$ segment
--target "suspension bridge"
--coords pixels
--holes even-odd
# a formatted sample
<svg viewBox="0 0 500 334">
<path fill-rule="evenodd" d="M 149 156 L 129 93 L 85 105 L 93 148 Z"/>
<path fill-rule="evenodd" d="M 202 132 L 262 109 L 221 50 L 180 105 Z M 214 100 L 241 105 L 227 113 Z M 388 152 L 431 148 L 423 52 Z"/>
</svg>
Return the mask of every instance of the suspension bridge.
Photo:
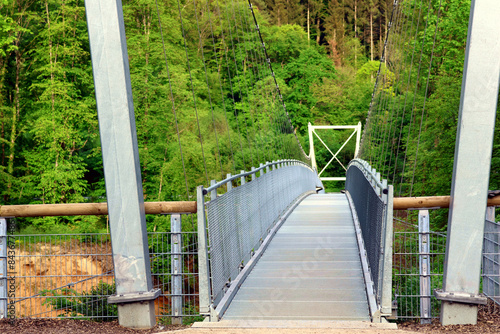
<svg viewBox="0 0 500 334">
<path fill-rule="evenodd" d="M 406 118 L 391 113 L 395 93 L 386 87 L 392 79 L 383 66 L 392 66 L 395 72 L 405 64 L 393 64 L 399 56 L 390 54 L 404 47 L 398 43 L 413 45 L 412 64 L 419 51 L 430 47 L 430 55 L 415 62 L 414 74 L 408 74 L 406 93 L 414 87 L 428 89 L 437 32 L 441 1 L 435 9 L 422 0 L 418 6 L 411 1 L 394 1 L 390 26 L 362 139 L 361 125 L 343 126 L 332 129 L 351 131 L 346 142 L 334 153 L 315 131 L 327 127 L 309 125 L 310 155 L 305 153 L 293 127 L 259 27 L 257 9 L 250 3 L 229 2 L 222 4 L 192 2 L 196 25 L 185 26 L 185 14 L 178 1 L 180 44 L 184 47 L 188 72 L 182 80 L 192 91 L 192 97 L 179 97 L 175 91 L 176 78 L 165 42 L 171 27 L 163 23 L 157 6 L 173 126 L 176 130 L 177 169 L 182 170 L 181 187 L 186 189 L 185 202 L 144 202 L 123 13 L 120 0 L 86 0 L 86 8 L 106 185 L 107 205 L 2 206 L 1 217 L 82 214 L 109 214 L 116 293 L 106 300 L 117 305 L 120 325 L 131 327 L 152 327 L 156 323 L 154 302 L 162 292 L 152 282 L 145 213 L 172 214 L 172 298 L 173 320 L 180 319 L 183 300 L 174 290 L 183 285 L 180 240 L 180 214 L 189 214 L 197 228 L 197 307 L 208 322 L 237 324 L 280 320 L 283 326 L 294 321 L 357 321 L 386 322 L 393 314 L 393 209 L 450 207 L 443 288 L 434 292 L 441 305 L 441 324 L 476 323 L 477 306 L 487 301 L 479 292 L 483 233 L 487 203 L 487 194 L 500 71 L 499 4 L 497 0 L 473 0 L 464 70 L 451 197 L 407 199 L 394 196 L 394 183 L 412 188 L 418 153 L 399 150 L 400 143 L 420 138 L 424 121 L 425 100 L 419 120 L 414 100 Z M 321 169 L 316 161 L 313 134 L 325 145 L 332 158 Z M 183 153 L 190 148 L 183 141 L 188 134 L 197 138 L 200 161 L 186 161 Z M 339 159 L 339 153 L 352 137 L 356 138 L 353 160 L 346 166 Z M 345 191 L 326 194 L 324 182 L 345 180 Z M 338 162 L 346 175 L 320 176 L 332 162 Z M 200 61 L 205 71 L 201 81 L 194 80 L 190 63 Z M 430 319 L 431 294 L 421 302 L 422 317 Z M 187 125 L 180 122 L 180 115 L 190 113 L 195 123 Z M 200 43 L 196 57 L 188 51 L 188 43 Z M 420 283 L 430 292 L 430 279 L 426 273 Z M 427 20 L 431 12 L 438 12 L 437 21 Z M 220 92 L 210 87 L 212 81 L 219 82 Z M 214 66 L 217 70 L 209 76 L 207 66 Z M 209 101 L 202 109 L 201 94 Z M 4 297 L 2 307 L 6 315 L 7 301 Z M 212 42 L 203 46 L 202 36 Z M 222 82 L 231 89 L 223 93 Z M 395 150 L 400 156 L 386 153 Z"/>
</svg>

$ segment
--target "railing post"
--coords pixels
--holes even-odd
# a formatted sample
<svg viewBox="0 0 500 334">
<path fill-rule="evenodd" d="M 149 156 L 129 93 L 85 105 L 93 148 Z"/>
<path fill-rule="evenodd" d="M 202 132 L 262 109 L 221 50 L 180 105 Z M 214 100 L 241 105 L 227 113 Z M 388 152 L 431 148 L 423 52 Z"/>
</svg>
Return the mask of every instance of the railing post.
<svg viewBox="0 0 500 334">
<path fill-rule="evenodd" d="M 386 204 L 385 221 L 384 223 L 385 227 L 385 239 L 383 240 L 384 244 L 382 274 L 381 272 L 382 279 L 380 304 L 381 302 L 381 316 L 390 316 L 392 313 L 392 283 L 393 239 L 393 185 L 387 185 L 387 180 L 384 180 L 383 184 L 388 191 L 387 195 L 384 195 Z"/>
<path fill-rule="evenodd" d="M 256 178 L 256 174 L 255 176 L 256 173 L 253 171 L 255 171 L 255 167 L 251 167 L 251 171 L 253 172 L 251 175 L 251 179 L 253 182 Z"/>
<path fill-rule="evenodd" d="M 227 188 L 227 192 L 229 192 L 232 188 L 232 181 L 230 181 L 226 183 Z M 227 174 L 226 178 L 230 178 L 232 176 L 229 172 L 229 174 Z"/>
<path fill-rule="evenodd" d="M 211 200 L 215 200 L 217 197 L 217 189 L 213 189 L 210 194 Z M 216 180 L 211 180 L 210 185 L 210 186 L 214 186 L 216 184 Z"/>
<path fill-rule="evenodd" d="M 8 291 L 7 286 L 8 286 L 7 269 L 7 220 L 4 218 L 0 218 L 0 319 L 8 317 L 7 302 Z"/>
<path fill-rule="evenodd" d="M 269 173 L 270 172 L 269 161 L 266 161 L 266 166 L 267 164 L 266 169 L 266 173 Z"/>
<path fill-rule="evenodd" d="M 260 177 L 264 175 L 264 168 L 262 168 L 264 165 L 263 163 L 260 163 L 260 166 L 258 166 L 263 169 L 260 170 L 259 178 Z"/>
<path fill-rule="evenodd" d="M 244 185 L 246 183 L 245 176 L 243 176 L 239 179 L 241 180 L 241 185 Z M 242 175 L 245 171 L 243 170 L 241 170 L 240 172 Z"/>
<path fill-rule="evenodd" d="M 209 266 L 208 251 L 207 230 L 205 212 L 205 205 L 203 191 L 203 186 L 197 186 L 197 225 L 198 245 L 199 291 L 199 306 L 200 314 L 206 315 L 210 314 L 211 297 L 210 280 Z"/>
<path fill-rule="evenodd" d="M 172 324 L 177 325 L 182 325 L 183 295 L 182 280 L 183 264 L 182 253 L 181 214 L 173 214 L 171 217 L 171 264 L 172 288 L 172 305 L 171 309 L 172 313 Z"/>
<path fill-rule="evenodd" d="M 272 161 L 273 165 L 272 168 L 273 171 L 276 170 L 276 164 L 274 164 L 276 161 L 274 160 Z"/>
<path fill-rule="evenodd" d="M 376 181 L 381 182 L 381 176 L 380 172 L 378 172 L 374 175 L 376 175 Z M 378 187 L 376 187 L 377 191 L 377 195 L 380 196 L 382 191 L 383 190 Z M 387 185 L 387 182 L 386 183 Z"/>
<path fill-rule="evenodd" d="M 420 312 L 421 324 L 431 324 L 431 292 L 430 269 L 430 262 L 429 255 L 430 251 L 429 242 L 430 242 L 429 237 L 430 228 L 429 223 L 429 210 L 419 210 L 419 219 L 418 217 L 419 225 L 419 265 L 420 287 Z"/>
<path fill-rule="evenodd" d="M 490 221 L 495 222 L 495 207 L 491 206 L 492 207 L 487 207 L 486 212 L 486 219 Z"/>
<path fill-rule="evenodd" d="M 371 185 L 373 188 L 374 183 L 373 178 L 371 173 L 372 169 L 373 168 L 369 165 L 367 165 L 366 169 L 368 176 L 367 174 L 367 178 L 368 178 Z"/>
</svg>

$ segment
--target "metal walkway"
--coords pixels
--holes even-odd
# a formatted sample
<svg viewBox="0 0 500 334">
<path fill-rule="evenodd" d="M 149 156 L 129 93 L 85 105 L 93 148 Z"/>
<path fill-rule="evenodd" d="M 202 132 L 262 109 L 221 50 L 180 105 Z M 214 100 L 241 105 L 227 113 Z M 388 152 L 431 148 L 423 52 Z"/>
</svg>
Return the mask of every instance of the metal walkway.
<svg viewBox="0 0 500 334">
<path fill-rule="evenodd" d="M 354 226 L 348 202 L 344 194 L 318 194 L 309 196 L 299 204 L 287 219 L 275 236 L 259 261 L 244 282 L 222 318 L 226 320 L 346 320 L 369 321 L 370 319 L 364 281 Z"/>
</svg>

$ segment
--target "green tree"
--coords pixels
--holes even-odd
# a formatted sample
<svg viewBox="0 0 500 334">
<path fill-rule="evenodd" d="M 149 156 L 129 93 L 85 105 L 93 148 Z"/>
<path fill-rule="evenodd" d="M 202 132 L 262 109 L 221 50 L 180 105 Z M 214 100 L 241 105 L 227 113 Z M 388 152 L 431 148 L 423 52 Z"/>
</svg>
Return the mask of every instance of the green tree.
<svg viewBox="0 0 500 334">
<path fill-rule="evenodd" d="M 75 0 L 65 2 L 46 0 L 44 6 L 43 26 L 39 34 L 37 48 L 32 52 L 33 59 L 32 80 L 30 91 L 35 97 L 30 107 L 28 118 L 29 134 L 28 138 L 33 145 L 32 149 L 24 149 L 23 156 L 26 161 L 26 170 L 22 182 L 26 185 L 25 194 L 33 198 L 39 198 L 42 203 L 81 202 L 88 186 L 85 176 L 87 170 L 86 157 L 81 154 L 91 140 L 97 136 L 97 118 L 88 48 L 88 39 L 84 17 L 85 13 L 83 1 Z"/>
</svg>

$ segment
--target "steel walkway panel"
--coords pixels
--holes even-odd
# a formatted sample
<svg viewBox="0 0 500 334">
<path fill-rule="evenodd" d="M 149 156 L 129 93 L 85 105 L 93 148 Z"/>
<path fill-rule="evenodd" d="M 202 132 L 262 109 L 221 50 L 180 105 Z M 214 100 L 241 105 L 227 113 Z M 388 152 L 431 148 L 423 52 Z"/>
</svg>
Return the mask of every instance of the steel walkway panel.
<svg viewBox="0 0 500 334">
<path fill-rule="evenodd" d="M 269 251 L 273 249 L 282 249 L 280 250 L 287 249 L 317 249 L 319 243 L 315 242 L 296 242 L 295 244 L 287 243 L 274 243 L 269 246 L 267 250 Z M 353 241 L 337 241 L 333 247 L 329 249 L 357 249 L 357 243 Z"/>
<path fill-rule="evenodd" d="M 328 289 L 332 288 L 345 290 L 348 289 L 355 289 L 359 284 L 363 284 L 363 279 L 359 277 L 358 278 L 318 277 L 313 278 L 307 277 L 303 278 L 299 276 L 293 277 L 286 277 L 275 279 L 271 279 L 264 277 L 254 277 L 244 284 L 247 287 L 277 288 L 284 287 L 294 287 L 308 289 L 316 288 L 321 289 Z"/>
<path fill-rule="evenodd" d="M 333 269 L 335 270 L 324 269 L 321 271 L 314 271 L 304 270 L 300 267 L 292 269 L 292 273 L 296 273 L 298 275 L 293 275 L 293 277 L 297 276 L 302 278 L 303 277 L 317 278 L 320 277 L 338 277 L 340 278 L 359 277 L 363 274 L 360 269 Z M 285 272 L 281 269 L 254 269 L 251 274 L 260 278 L 264 277 L 273 278 L 277 279 L 286 277 L 289 271 L 285 271 Z"/>
<path fill-rule="evenodd" d="M 298 205 L 278 231 L 259 261 L 244 282 L 222 318 L 233 320 L 250 320 L 254 319 L 277 320 L 355 320 L 370 321 L 368 305 L 356 236 L 348 202 L 344 194 L 320 194 L 309 196 Z"/>
<path fill-rule="evenodd" d="M 299 301 L 304 300 L 331 301 L 335 301 L 339 302 L 344 301 L 366 301 L 366 296 L 365 291 L 340 289 L 321 289 L 315 288 L 311 289 L 279 288 L 258 288 L 242 287 L 238 293 L 240 296 L 240 300 L 245 300 L 249 301 L 253 300 L 258 301 L 281 300 Z"/>
<path fill-rule="evenodd" d="M 287 261 L 283 262 L 271 261 L 259 261 L 258 268 L 263 269 L 272 269 L 289 270 L 293 270 L 297 268 L 304 268 L 308 270 L 316 267 L 316 263 L 311 263 L 308 261 Z M 317 264 L 321 263 L 321 266 L 330 270 L 335 269 L 361 269 L 360 261 L 342 261 L 344 262 L 336 261 L 324 261 L 320 262 L 317 262 Z"/>
<path fill-rule="evenodd" d="M 365 317 L 366 302 L 332 301 L 299 301 L 295 302 L 291 301 L 259 301 L 259 305 L 257 309 L 254 301 L 245 301 L 240 300 L 232 302 L 232 314 L 227 314 L 223 319 L 237 319 L 241 317 L 248 318 L 258 317 L 263 319 L 276 318 L 280 319 L 283 317 L 296 319 L 300 318 L 309 319 L 315 318 L 320 319 L 346 319 L 367 320 Z"/>
</svg>

